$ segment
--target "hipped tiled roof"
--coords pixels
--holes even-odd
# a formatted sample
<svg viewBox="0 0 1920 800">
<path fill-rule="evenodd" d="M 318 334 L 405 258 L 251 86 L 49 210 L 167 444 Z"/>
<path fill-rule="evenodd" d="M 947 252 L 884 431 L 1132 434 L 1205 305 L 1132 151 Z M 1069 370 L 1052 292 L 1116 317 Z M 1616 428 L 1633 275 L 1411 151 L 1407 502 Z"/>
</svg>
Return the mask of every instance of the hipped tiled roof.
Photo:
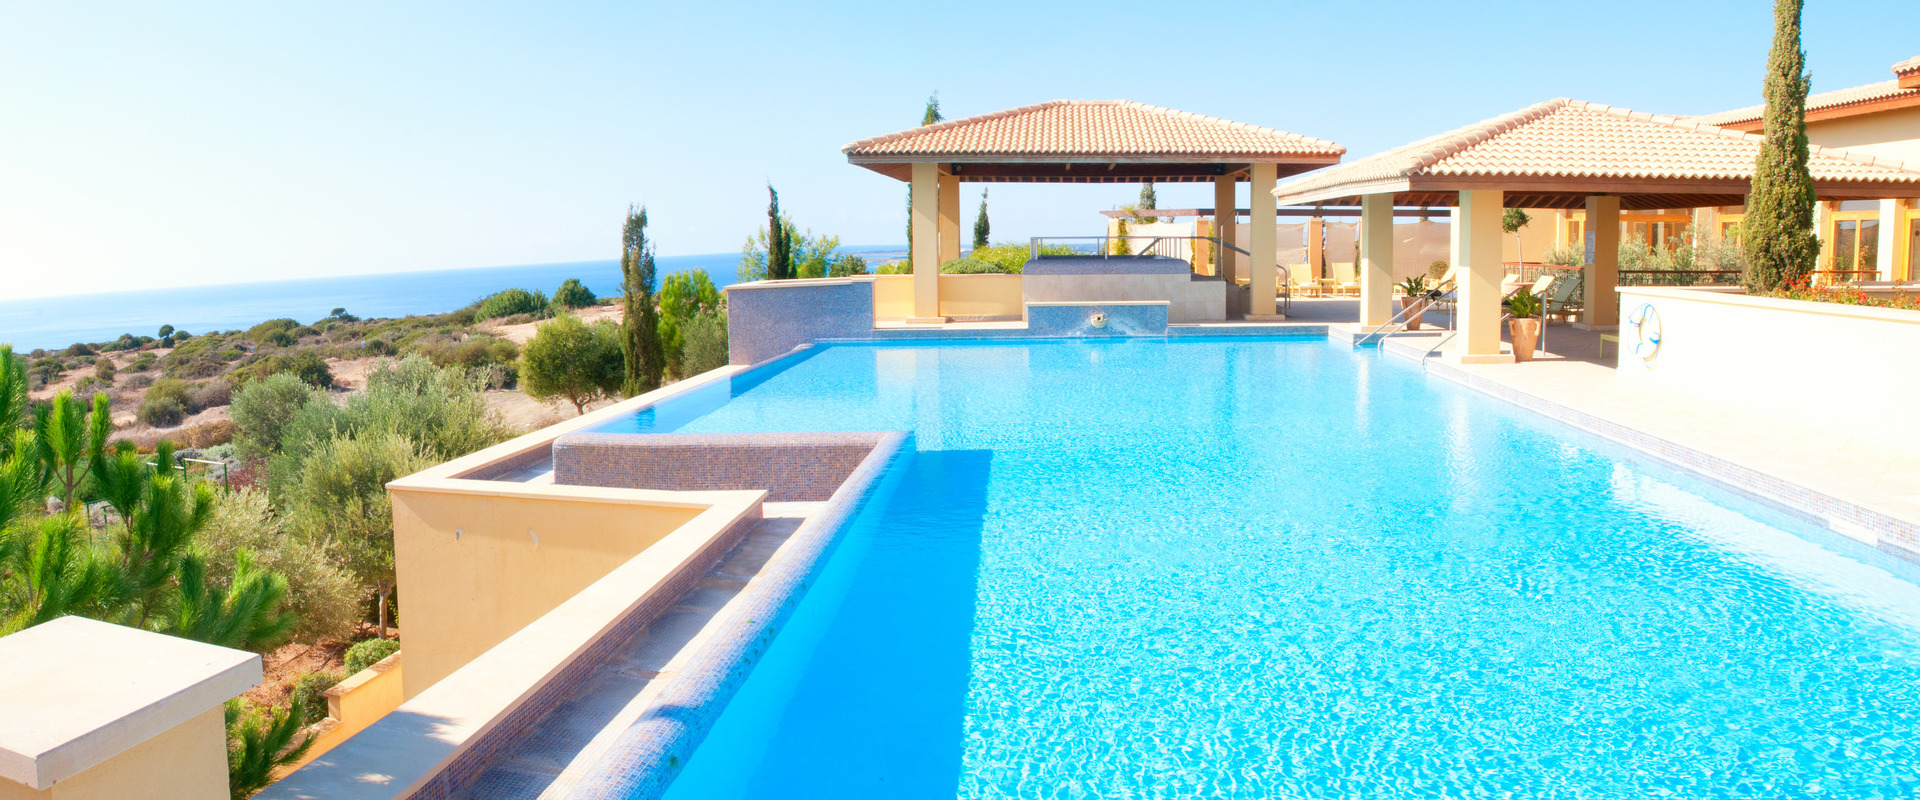
<svg viewBox="0 0 1920 800">
<path fill-rule="evenodd" d="M 1895 64 L 1891 69 L 1897 78 L 1893 80 L 1807 95 L 1805 108 L 1810 116 L 1823 112 L 1841 112 L 1850 107 L 1904 100 L 1920 104 L 1920 88 L 1913 85 L 1914 74 L 1920 73 L 1920 55 Z M 1723 126 L 1747 126 L 1762 119 L 1765 108 L 1763 104 L 1689 118 L 1704 124 Z"/>
<path fill-rule="evenodd" d="M 1082 159 L 1164 157 L 1200 162 L 1227 161 L 1284 161 L 1296 157 L 1324 160 L 1341 156 L 1346 149 L 1334 143 L 1293 133 L 1127 101 L 1079 101 L 1060 100 L 944 122 L 853 142 L 842 149 L 853 161 L 1001 157 Z"/>
<path fill-rule="evenodd" d="M 1318 202 L 1348 193 L 1395 191 L 1395 187 L 1438 188 L 1456 178 L 1566 179 L 1560 183 L 1604 183 L 1639 182 L 1651 191 L 1661 183 L 1686 184 L 1750 180 L 1761 141 L 1759 136 L 1674 117 L 1648 114 L 1568 99 L 1556 99 L 1281 184 L 1274 192 L 1287 203 Z M 1816 182 L 1894 182 L 1920 185 L 1920 173 L 1892 159 L 1814 147 L 1809 164 Z"/>
</svg>

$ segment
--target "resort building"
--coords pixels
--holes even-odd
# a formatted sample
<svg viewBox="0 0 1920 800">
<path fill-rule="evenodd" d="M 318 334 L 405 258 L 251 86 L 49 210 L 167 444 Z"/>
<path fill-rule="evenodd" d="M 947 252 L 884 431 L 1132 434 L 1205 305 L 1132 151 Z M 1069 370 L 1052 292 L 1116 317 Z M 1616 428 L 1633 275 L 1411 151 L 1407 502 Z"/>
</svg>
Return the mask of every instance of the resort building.
<svg viewBox="0 0 1920 800">
<path fill-rule="evenodd" d="M 1618 260 L 1623 237 L 1661 246 L 1727 223 L 1749 190 L 1760 138 L 1740 128 L 1557 98 L 1344 163 L 1341 145 L 1304 135 L 1124 101 L 1054 101 L 856 140 L 843 156 L 911 187 L 912 273 L 754 282 L 726 287 L 731 364 L 389 482 L 403 650 L 328 695 L 332 727 L 310 760 L 258 795 L 265 800 L 1025 796 L 1511 796 L 1912 795 L 1920 688 L 1920 430 L 1835 410 L 1920 392 L 1920 376 L 1887 364 L 1920 349 L 1920 312 L 1747 295 L 1732 287 L 1623 286 Z M 103 689 L 74 716 L 43 725 L 47 702 L 8 695 L 0 709 L 0 799 L 124 797 L 130 775 L 161 775 L 185 797 L 219 797 L 218 705 L 261 677 L 258 656 L 64 619 L 0 640 L 0 677 Z M 959 184 L 971 182 L 1212 184 L 1213 207 L 1150 212 L 1191 222 L 1108 224 L 1107 235 L 1036 237 L 1018 274 L 942 274 L 962 253 Z M 1809 164 L 1831 242 L 1855 242 L 1834 267 L 1893 263 L 1892 219 L 1910 226 L 1920 171 L 1892 137 L 1920 113 L 1906 70 L 1897 85 L 1816 121 L 1881 142 L 1814 148 Z M 1550 249 L 1579 255 L 1543 284 L 1581 290 L 1584 306 L 1526 311 L 1518 293 Z M 1520 332 L 1552 315 L 1576 323 L 1539 352 Z M 1548 230 L 1516 238 L 1502 226 L 1509 209 L 1531 210 Z"/>
<path fill-rule="evenodd" d="M 1808 95 L 1806 105 L 1807 136 L 1811 144 L 1920 164 L 1920 55 L 1894 64 L 1892 80 Z M 1821 203 L 1816 229 L 1823 241 L 1821 269 L 1836 277 L 1849 280 L 1920 281 L 1920 196 L 1872 200 L 1837 200 Z M 1747 132 L 1761 131 L 1763 106 L 1753 106 L 1694 118 L 1696 122 Z M 1743 208 L 1725 207 L 1709 211 L 1701 223 L 1709 229 L 1724 232 L 1738 223 Z"/>
</svg>

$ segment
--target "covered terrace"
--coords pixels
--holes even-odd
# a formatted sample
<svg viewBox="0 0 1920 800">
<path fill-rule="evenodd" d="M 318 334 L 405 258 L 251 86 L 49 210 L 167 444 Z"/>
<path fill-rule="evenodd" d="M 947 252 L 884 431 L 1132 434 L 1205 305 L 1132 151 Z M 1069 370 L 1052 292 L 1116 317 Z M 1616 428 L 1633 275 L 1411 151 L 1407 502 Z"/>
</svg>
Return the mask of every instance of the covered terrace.
<svg viewBox="0 0 1920 800">
<path fill-rule="evenodd" d="M 1455 215 L 1450 263 L 1457 269 L 1463 362 L 1510 360 L 1501 342 L 1502 218 L 1505 208 L 1586 209 L 1584 291 L 1589 301 L 1582 326 L 1606 331 L 1617 327 L 1619 216 L 1622 209 L 1693 208 L 1744 204 L 1762 137 L 1684 120 L 1566 99 L 1556 99 L 1288 182 L 1272 190 L 1278 205 L 1361 206 L 1361 299 L 1357 323 L 1370 328 L 1391 323 L 1392 212 L 1395 206 L 1453 206 Z M 1888 159 L 1813 147 L 1809 165 L 1820 200 L 1881 199 L 1913 196 L 1920 187 L 1920 171 Z"/>
<path fill-rule="evenodd" d="M 939 266 L 961 255 L 959 183 L 965 182 L 1068 183 L 1208 182 L 1215 185 L 1216 207 L 1232 213 L 1239 181 L 1252 183 L 1250 242 L 1246 276 L 1251 284 L 1248 319 L 1273 318 L 1276 314 L 1277 279 L 1273 188 L 1278 179 L 1338 163 L 1345 149 L 1331 142 L 1277 130 L 1127 101 L 1076 101 L 1060 100 L 923 126 L 852 143 L 843 148 L 849 162 L 910 184 L 912 209 L 913 324 L 941 323 Z M 1218 256 L 1221 276 L 1231 282 L 1240 269 L 1231 247 L 1222 247 Z M 1234 218 L 1227 216 L 1216 223 L 1226 245 L 1234 245 Z"/>
</svg>

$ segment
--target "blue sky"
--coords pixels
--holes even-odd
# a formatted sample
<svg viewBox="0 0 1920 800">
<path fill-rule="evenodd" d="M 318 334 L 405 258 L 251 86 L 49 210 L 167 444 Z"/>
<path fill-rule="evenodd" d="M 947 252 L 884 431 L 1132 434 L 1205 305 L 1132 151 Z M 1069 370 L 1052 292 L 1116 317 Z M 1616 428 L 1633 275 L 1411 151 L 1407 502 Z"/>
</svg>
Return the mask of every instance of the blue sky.
<svg viewBox="0 0 1920 800">
<path fill-rule="evenodd" d="M 1704 113 L 1756 102 L 1770 33 L 1770 2 L 1616 2 L 1612 3 L 1126 3 L 620 4 L 356 3 L 307 4 L 5 3 L 0 23 L 0 298 L 344 274 L 614 258 L 625 205 L 646 203 L 661 254 L 733 251 L 763 219 L 768 180 L 799 225 L 859 245 L 903 242 L 903 185 L 844 163 L 842 144 L 916 124 L 926 95 L 937 90 L 949 118 L 1058 98 L 1135 100 L 1337 140 L 1356 157 L 1560 95 L 1660 113 Z M 1816 91 L 1887 80 L 1891 63 L 1919 53 L 1920 2 L 1810 2 L 1805 35 Z M 1132 200 L 1138 187 L 998 186 L 991 197 L 995 239 L 1097 232 L 1099 210 Z M 1211 205 L 1205 188 L 1162 186 L 1161 206 Z M 977 185 L 962 195 L 970 225 Z"/>
</svg>

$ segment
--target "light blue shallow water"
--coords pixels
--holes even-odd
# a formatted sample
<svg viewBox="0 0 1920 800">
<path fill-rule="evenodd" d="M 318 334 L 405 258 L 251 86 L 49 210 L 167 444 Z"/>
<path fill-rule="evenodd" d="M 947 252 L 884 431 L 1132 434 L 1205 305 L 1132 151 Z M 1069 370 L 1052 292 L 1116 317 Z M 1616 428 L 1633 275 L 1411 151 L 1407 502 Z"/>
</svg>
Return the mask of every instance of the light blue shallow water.
<svg viewBox="0 0 1920 800">
<path fill-rule="evenodd" d="M 1416 369 L 1312 339 L 825 347 L 806 359 L 684 397 L 638 419 L 628 429 L 694 432 L 909 429 L 917 451 L 893 471 L 669 793 L 675 799 L 742 797 L 1911 797 L 1920 791 L 1920 588 L 1907 565 L 1739 503 L 1687 478 L 1623 461 L 1619 451 L 1497 401 L 1427 379 Z"/>
</svg>

